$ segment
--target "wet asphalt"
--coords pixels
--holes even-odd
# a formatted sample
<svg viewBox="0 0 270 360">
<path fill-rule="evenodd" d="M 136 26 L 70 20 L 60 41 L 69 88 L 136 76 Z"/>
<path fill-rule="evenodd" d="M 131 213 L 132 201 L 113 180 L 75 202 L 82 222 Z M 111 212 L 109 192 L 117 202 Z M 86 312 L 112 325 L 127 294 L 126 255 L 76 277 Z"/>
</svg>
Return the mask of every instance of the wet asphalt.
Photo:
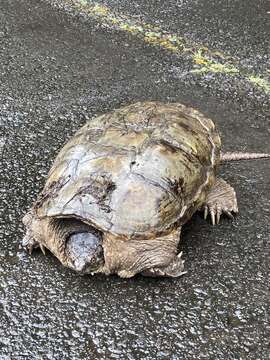
<svg viewBox="0 0 270 360">
<path fill-rule="evenodd" d="M 177 101 L 197 108 L 215 120 L 221 132 L 224 150 L 257 151 L 270 152 L 269 133 L 269 94 L 240 77 L 223 74 L 209 74 L 198 76 L 190 73 L 190 61 L 186 55 L 173 54 L 145 43 L 135 36 L 108 28 L 99 21 L 74 13 L 63 5 L 58 8 L 52 7 L 48 2 L 31 0 L 0 1 L 0 154 L 1 158 L 0 249 L 0 359 L 235 359 L 269 359 L 270 328 L 269 323 L 269 224 L 270 204 L 269 195 L 270 175 L 269 160 L 264 160 L 227 164 L 222 167 L 221 174 L 235 187 L 238 197 L 240 214 L 233 222 L 224 218 L 219 226 L 213 227 L 198 214 L 185 226 L 181 246 L 188 273 L 180 279 L 151 279 L 138 276 L 128 281 L 112 276 L 82 277 L 62 267 L 52 255 L 44 256 L 38 250 L 30 258 L 21 247 L 23 229 L 21 218 L 43 186 L 47 173 L 58 150 L 87 119 L 122 105 L 141 100 Z M 214 1 L 162 1 L 133 1 L 103 1 L 115 11 L 161 25 L 170 31 L 178 32 L 195 41 L 237 56 L 255 72 L 261 74 L 267 74 L 269 42 L 267 33 L 268 1 Z"/>
</svg>

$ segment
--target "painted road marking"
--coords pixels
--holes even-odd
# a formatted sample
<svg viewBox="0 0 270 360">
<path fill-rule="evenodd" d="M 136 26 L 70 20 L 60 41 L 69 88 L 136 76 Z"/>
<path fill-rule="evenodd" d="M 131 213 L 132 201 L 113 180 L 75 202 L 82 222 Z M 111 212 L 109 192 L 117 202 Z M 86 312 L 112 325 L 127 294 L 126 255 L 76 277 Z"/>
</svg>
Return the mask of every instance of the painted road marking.
<svg viewBox="0 0 270 360">
<path fill-rule="evenodd" d="M 105 6 L 89 0 L 65 0 L 65 2 L 81 12 L 97 20 L 102 24 L 115 29 L 126 32 L 135 36 L 154 46 L 158 46 L 171 52 L 177 54 L 187 54 L 191 59 L 193 63 L 193 68 L 189 71 L 194 74 L 203 75 L 209 73 L 221 73 L 231 76 L 240 75 L 255 86 L 263 90 L 267 93 L 270 93 L 270 82 L 260 74 L 250 73 L 250 70 L 246 70 L 243 66 L 239 66 L 240 60 L 227 55 L 219 51 L 212 51 L 206 47 L 191 42 L 187 39 L 176 34 L 170 33 L 157 26 L 149 24 L 139 21 L 133 17 L 117 13 Z"/>
</svg>

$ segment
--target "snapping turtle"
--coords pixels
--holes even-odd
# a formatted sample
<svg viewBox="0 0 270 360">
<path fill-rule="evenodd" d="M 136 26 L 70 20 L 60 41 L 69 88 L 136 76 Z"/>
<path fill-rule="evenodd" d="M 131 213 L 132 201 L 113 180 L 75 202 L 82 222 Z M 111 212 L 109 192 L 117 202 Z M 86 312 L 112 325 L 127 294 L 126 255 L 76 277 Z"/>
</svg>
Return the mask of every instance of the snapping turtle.
<svg viewBox="0 0 270 360">
<path fill-rule="evenodd" d="M 82 273 L 115 273 L 122 277 L 131 277 L 138 273 L 150 276 L 163 276 L 176 277 L 183 274 L 184 263 L 178 250 L 181 228 L 197 210 L 204 210 L 206 218 L 209 212 L 213 223 L 218 223 L 222 212 L 230 216 L 238 211 L 235 193 L 231 186 L 216 176 L 219 164 L 222 159 L 220 138 L 213 122 L 198 111 L 180 104 L 166 104 L 155 102 L 143 102 L 124 107 L 93 119 L 85 124 L 63 148 L 58 155 L 50 171 L 44 188 L 23 221 L 27 229 L 23 244 L 31 252 L 33 248 L 40 247 L 44 253 L 46 247 L 60 260 L 62 264 Z M 266 157 L 268 154 L 241 154 L 223 154 L 223 159 Z"/>
</svg>

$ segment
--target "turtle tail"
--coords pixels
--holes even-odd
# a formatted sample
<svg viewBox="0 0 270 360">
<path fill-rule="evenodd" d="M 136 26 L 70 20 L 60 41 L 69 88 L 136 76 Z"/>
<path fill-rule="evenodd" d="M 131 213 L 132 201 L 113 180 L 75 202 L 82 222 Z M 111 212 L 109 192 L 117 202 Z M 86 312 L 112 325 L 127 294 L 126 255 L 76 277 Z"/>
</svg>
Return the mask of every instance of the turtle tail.
<svg viewBox="0 0 270 360">
<path fill-rule="evenodd" d="M 257 159 L 266 158 L 270 158 L 270 154 L 264 153 L 252 153 L 234 152 L 228 152 L 224 153 L 221 153 L 221 162 L 228 161 L 246 160 Z"/>
</svg>

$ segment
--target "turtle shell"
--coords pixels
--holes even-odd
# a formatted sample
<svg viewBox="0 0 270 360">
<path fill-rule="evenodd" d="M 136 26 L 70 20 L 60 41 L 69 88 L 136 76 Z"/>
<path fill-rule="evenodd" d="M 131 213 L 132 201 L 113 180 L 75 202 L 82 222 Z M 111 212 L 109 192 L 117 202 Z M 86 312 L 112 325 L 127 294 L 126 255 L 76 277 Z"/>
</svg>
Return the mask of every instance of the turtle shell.
<svg viewBox="0 0 270 360">
<path fill-rule="evenodd" d="M 149 238 L 167 231 L 178 224 L 184 223 L 203 202 L 207 192 L 214 182 L 216 167 L 219 163 L 220 149 L 220 139 L 212 121 L 193 109 L 180 104 L 166 104 L 154 102 L 146 102 L 130 105 L 92 119 L 83 126 L 60 151 L 50 171 L 47 182 L 35 205 L 35 210 L 38 217 L 76 217 L 104 232 L 109 232 L 128 238 L 140 237 Z"/>
</svg>

